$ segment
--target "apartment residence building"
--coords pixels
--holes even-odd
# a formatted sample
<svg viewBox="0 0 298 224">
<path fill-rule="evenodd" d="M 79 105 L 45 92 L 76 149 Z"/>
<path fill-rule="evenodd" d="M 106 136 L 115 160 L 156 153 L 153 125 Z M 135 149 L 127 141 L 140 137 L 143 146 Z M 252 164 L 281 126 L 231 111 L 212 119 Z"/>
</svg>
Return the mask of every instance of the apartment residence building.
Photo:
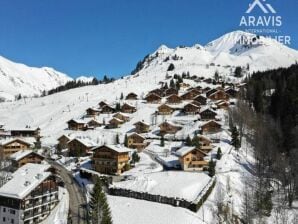
<svg viewBox="0 0 298 224">
<path fill-rule="evenodd" d="M 45 164 L 36 164 L 28 163 L 20 168 L 12 174 L 12 178 L 0 188 L 0 224 L 33 224 L 39 223 L 46 218 L 57 204 L 59 200 L 58 195 L 58 187 L 55 176 L 49 171 L 52 166 Z"/>
</svg>

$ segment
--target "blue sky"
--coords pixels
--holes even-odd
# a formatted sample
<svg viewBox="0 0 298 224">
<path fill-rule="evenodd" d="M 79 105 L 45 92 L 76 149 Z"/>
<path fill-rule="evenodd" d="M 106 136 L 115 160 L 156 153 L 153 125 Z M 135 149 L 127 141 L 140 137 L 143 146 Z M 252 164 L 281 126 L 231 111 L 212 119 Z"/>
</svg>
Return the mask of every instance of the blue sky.
<svg viewBox="0 0 298 224">
<path fill-rule="evenodd" d="M 104 74 L 116 77 L 121 75 L 128 74 L 145 55 L 152 52 L 163 43 L 173 48 L 179 45 L 192 45 L 196 43 L 205 44 L 227 32 L 240 29 L 239 24 L 240 19 L 244 14 L 252 0 L 122 0 L 0 0 L 0 55 L 15 61 L 24 63 L 31 66 L 49 66 L 75 77 L 79 75 L 93 75 L 101 78 Z M 297 27 L 298 15 L 297 11 L 298 5 L 298 0 L 266 0 L 275 8 L 277 14 L 283 18 L 282 34 L 291 36 L 291 47 L 298 50 L 298 36 Z"/>
</svg>

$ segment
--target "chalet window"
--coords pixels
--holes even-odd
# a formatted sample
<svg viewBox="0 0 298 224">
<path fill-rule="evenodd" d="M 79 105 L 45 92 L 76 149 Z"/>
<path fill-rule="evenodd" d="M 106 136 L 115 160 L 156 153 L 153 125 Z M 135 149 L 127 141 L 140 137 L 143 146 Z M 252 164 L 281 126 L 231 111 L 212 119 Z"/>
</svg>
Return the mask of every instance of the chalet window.
<svg viewBox="0 0 298 224">
<path fill-rule="evenodd" d="M 6 220 L 5 216 L 4 218 L 3 216 L 3 222 L 7 221 Z"/>
<path fill-rule="evenodd" d="M 12 220 L 11 218 L 11 223 L 14 224 L 15 223 L 13 218 Z"/>
<path fill-rule="evenodd" d="M 6 212 L 6 208 L 3 208 L 3 212 Z"/>
<path fill-rule="evenodd" d="M 10 214 L 15 214 L 16 213 L 15 210 L 11 209 L 10 210 Z M 12 220 L 13 220 L 13 219 L 12 218 Z M 13 222 L 12 221 L 12 223 L 13 223 Z"/>
</svg>

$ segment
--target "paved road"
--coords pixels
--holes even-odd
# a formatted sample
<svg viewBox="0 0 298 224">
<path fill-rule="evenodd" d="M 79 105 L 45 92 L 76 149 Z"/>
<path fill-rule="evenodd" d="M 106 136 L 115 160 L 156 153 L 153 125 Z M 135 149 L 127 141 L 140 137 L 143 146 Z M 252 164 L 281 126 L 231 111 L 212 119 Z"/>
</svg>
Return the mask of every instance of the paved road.
<svg viewBox="0 0 298 224">
<path fill-rule="evenodd" d="M 67 171 L 64 167 L 57 163 L 52 161 L 48 161 L 53 167 L 57 169 L 61 177 L 65 183 L 65 187 L 66 187 L 69 193 L 69 199 L 70 217 L 68 221 L 68 224 L 83 224 L 87 223 L 86 216 L 87 211 L 86 206 L 86 201 L 85 196 L 80 187 L 77 183 L 73 178 L 71 172 Z"/>
</svg>

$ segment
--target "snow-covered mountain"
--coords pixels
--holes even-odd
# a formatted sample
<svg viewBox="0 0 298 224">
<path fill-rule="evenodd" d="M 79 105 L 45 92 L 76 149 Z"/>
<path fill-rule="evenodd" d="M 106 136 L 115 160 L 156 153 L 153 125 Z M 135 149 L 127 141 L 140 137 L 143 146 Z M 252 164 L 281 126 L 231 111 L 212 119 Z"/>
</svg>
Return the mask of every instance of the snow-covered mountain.
<svg viewBox="0 0 298 224">
<path fill-rule="evenodd" d="M 76 78 L 77 83 L 79 81 L 80 81 L 84 83 L 88 83 L 92 82 L 95 77 L 89 76 L 91 77 L 84 76 L 80 76 Z"/>
<path fill-rule="evenodd" d="M 190 47 L 180 47 L 172 48 L 162 45 L 154 52 L 143 59 L 134 70 L 133 74 L 147 80 L 151 78 L 155 80 L 159 79 L 167 74 L 181 74 L 184 72 L 188 72 L 193 75 L 208 77 L 212 77 L 216 71 L 224 78 L 230 80 L 234 79 L 233 74 L 236 66 L 242 66 L 247 74 L 256 71 L 261 71 L 281 67 L 286 67 L 298 62 L 298 51 L 290 48 L 272 39 L 240 31 L 235 31 L 230 33 L 226 34 L 204 46 L 197 44 Z M 42 68 L 34 68 L 12 62 L 0 56 L 0 98 L 14 99 L 15 95 L 21 94 L 29 96 L 38 95 L 44 90 L 48 90 L 63 84 L 73 79 L 62 73 L 58 72 L 51 68 L 44 67 Z M 92 81 L 93 77 L 88 77 L 82 76 L 76 79 L 84 82 L 88 82 Z M 173 64 L 175 68 L 173 71 L 168 71 L 169 64 Z"/>
<path fill-rule="evenodd" d="M 5 58 L 0 56 L 0 98 L 8 100 L 14 100 L 16 95 L 29 96 L 40 95 L 43 90 L 49 90 L 56 87 L 64 84 L 73 79 L 68 76 L 51 68 L 46 67 L 38 68 L 26 66 L 26 65 L 13 62 Z"/>
<path fill-rule="evenodd" d="M 282 67 L 287 67 L 298 62 L 298 51 L 290 48 L 276 41 L 276 40 L 240 31 L 236 31 L 224 35 L 216 40 L 212 41 L 205 46 L 197 44 L 190 47 L 182 47 L 170 48 L 164 45 L 160 46 L 154 53 L 141 60 L 133 74 L 147 74 L 151 73 L 157 75 L 163 74 L 167 73 L 168 66 L 172 63 L 175 67 L 174 72 L 177 74 L 181 74 L 184 72 L 188 72 L 192 75 L 203 76 L 213 76 L 216 70 L 221 75 L 225 77 L 232 78 L 236 66 L 240 66 L 244 68 L 249 68 L 246 72 L 261 71 Z"/>
</svg>

